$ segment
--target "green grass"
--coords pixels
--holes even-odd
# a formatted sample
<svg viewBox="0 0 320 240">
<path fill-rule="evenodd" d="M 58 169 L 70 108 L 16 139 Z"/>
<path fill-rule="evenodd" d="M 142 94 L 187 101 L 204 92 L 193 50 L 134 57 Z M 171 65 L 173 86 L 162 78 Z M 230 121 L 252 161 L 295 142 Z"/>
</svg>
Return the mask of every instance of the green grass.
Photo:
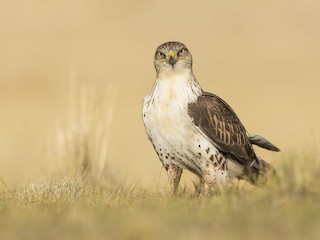
<svg viewBox="0 0 320 240">
<path fill-rule="evenodd" d="M 88 178 L 55 176 L 31 182 L 20 188 L 8 191 L 3 191 L 0 196 L 0 239 L 202 239 L 318 239 L 320 234 L 320 164 L 314 155 L 305 156 L 294 153 L 295 158 L 289 157 L 279 160 L 278 166 L 278 180 L 271 181 L 263 188 L 245 188 L 237 186 L 220 194 L 209 197 L 198 196 L 191 186 L 181 188 L 177 197 L 173 198 L 169 196 L 165 190 L 158 192 L 151 190 L 142 189 L 139 184 L 128 186 L 124 183 L 118 184 L 108 184 Z"/>
</svg>

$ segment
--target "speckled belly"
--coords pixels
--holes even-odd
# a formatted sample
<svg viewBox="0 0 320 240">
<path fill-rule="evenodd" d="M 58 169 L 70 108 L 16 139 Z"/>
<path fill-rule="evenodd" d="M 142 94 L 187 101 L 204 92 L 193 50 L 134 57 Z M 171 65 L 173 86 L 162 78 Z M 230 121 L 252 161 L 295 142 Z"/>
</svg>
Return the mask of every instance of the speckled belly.
<svg viewBox="0 0 320 240">
<path fill-rule="evenodd" d="M 167 120 L 165 124 L 161 122 L 157 121 L 152 122 L 153 118 L 145 119 L 146 130 L 155 150 L 164 166 L 165 167 L 173 163 L 182 168 L 187 169 L 200 176 L 202 176 L 205 170 L 211 163 L 218 168 L 223 165 L 224 158 L 211 143 L 203 136 L 200 133 L 195 127 L 189 118 L 187 116 L 183 119 L 175 119 L 179 121 L 168 122 Z"/>
</svg>

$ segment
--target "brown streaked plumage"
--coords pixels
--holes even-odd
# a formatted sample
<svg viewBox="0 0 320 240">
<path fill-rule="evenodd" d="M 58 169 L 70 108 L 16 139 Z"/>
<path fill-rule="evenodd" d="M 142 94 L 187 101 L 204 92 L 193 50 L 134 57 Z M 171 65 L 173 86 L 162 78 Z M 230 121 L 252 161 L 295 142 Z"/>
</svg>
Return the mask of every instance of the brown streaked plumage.
<svg viewBox="0 0 320 240">
<path fill-rule="evenodd" d="M 230 155 L 242 164 L 247 165 L 251 165 L 253 160 L 255 160 L 256 156 L 252 148 L 250 141 L 246 135 L 246 131 L 239 119 L 229 105 L 220 98 L 210 93 L 204 92 L 198 99 L 197 101 L 189 104 L 188 109 L 188 114 L 194 123 L 213 143 L 213 145 L 226 154 Z M 229 142 L 226 137 L 226 134 L 230 135 Z M 245 162 L 250 159 L 252 162 Z M 226 125 L 231 127 L 225 127 Z"/>
<path fill-rule="evenodd" d="M 188 114 L 194 123 L 199 129 L 200 131 L 204 133 L 216 148 L 225 155 L 237 161 L 242 164 L 247 172 L 250 173 L 247 177 L 252 181 L 254 181 L 258 175 L 259 170 L 267 171 L 261 167 L 258 159 L 253 149 L 250 139 L 248 138 L 246 130 L 233 110 L 226 102 L 219 97 L 211 93 L 203 92 L 201 96 L 199 96 L 196 102 L 189 103 L 188 108 Z"/>
<path fill-rule="evenodd" d="M 192 56 L 184 44 L 177 42 L 167 42 L 158 47 L 155 54 L 154 63 L 157 75 L 156 81 L 150 94 L 143 99 L 143 119 L 147 134 L 168 174 L 169 182 L 173 192 L 176 192 L 183 169 L 187 169 L 199 176 L 204 183 L 206 192 L 213 186 L 230 185 L 230 178 L 244 178 L 254 183 L 259 175 L 271 169 L 270 165 L 258 158 L 252 146 L 254 144 L 272 151 L 279 151 L 279 149 L 259 135 L 249 134 L 244 127 L 235 113 L 227 103 L 217 96 L 203 91 L 195 77 L 192 70 Z"/>
</svg>

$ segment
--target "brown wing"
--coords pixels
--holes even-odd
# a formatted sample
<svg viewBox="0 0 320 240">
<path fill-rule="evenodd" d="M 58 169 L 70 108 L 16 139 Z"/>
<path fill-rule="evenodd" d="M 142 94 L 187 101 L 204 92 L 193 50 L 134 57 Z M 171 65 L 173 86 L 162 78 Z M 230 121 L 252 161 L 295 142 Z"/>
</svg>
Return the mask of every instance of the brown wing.
<svg viewBox="0 0 320 240">
<path fill-rule="evenodd" d="M 219 149 L 224 154 L 229 156 L 233 159 L 248 167 L 253 165 L 257 169 L 259 169 L 259 162 L 248 138 L 244 127 L 235 113 L 227 103 L 217 96 L 204 92 L 195 103 L 190 103 L 188 107 L 188 115 L 203 134 L 204 134 L 211 140 L 215 147 Z"/>
</svg>

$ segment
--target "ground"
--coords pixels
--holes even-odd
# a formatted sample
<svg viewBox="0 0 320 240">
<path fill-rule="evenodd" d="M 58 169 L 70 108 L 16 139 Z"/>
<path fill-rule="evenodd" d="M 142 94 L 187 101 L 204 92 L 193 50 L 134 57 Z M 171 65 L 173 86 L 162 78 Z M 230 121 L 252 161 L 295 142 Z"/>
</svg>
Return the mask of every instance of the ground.
<svg viewBox="0 0 320 240">
<path fill-rule="evenodd" d="M 165 189 L 159 190 L 145 189 L 141 188 L 139 183 L 129 186 L 124 183 L 112 185 L 94 181 L 89 178 L 58 176 L 45 178 L 30 182 L 20 188 L 9 190 L 3 190 L 0 196 L 0 239 L 155 239 L 264 239 L 317 239 L 320 235 L 320 202 L 319 175 L 320 165 L 313 156 L 300 156 L 293 162 L 293 158 L 281 159 L 278 168 L 278 176 L 263 187 L 255 188 L 245 188 L 243 184 L 234 184 L 233 188 L 222 193 L 217 193 L 209 197 L 199 196 L 191 186 L 181 186 L 177 197 L 172 198 Z"/>
</svg>

